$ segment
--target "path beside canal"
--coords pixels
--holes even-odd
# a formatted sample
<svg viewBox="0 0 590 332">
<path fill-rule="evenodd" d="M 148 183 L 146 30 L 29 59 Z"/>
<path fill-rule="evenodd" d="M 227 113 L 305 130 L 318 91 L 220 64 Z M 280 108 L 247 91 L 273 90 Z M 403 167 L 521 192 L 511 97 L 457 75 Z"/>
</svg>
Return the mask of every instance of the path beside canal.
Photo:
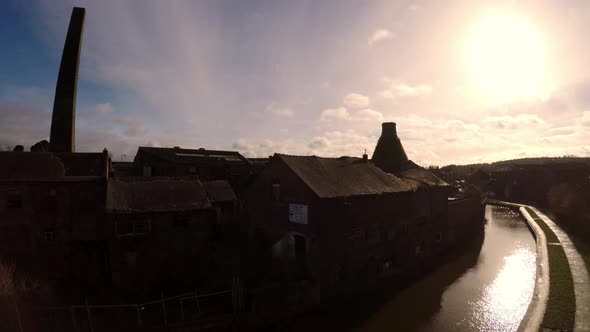
<svg viewBox="0 0 590 332">
<path fill-rule="evenodd" d="M 522 212 L 525 217 L 529 217 L 542 229 L 546 237 L 547 247 L 549 254 L 549 279 L 550 294 L 546 308 L 539 309 L 545 314 L 542 325 L 538 328 L 549 331 L 558 330 L 588 331 L 590 331 L 590 279 L 587 267 L 582 256 L 575 247 L 568 234 L 564 231 L 542 212 L 535 207 L 516 203 L 491 201 L 488 203 L 524 208 Z"/>
<path fill-rule="evenodd" d="M 573 244 L 569 236 L 557 225 L 548 217 L 535 207 L 530 207 L 556 235 L 564 251 L 567 258 L 572 276 L 574 286 L 576 310 L 575 313 L 575 322 L 574 331 L 590 331 L 590 279 L 586 265 L 582 257 Z"/>
</svg>

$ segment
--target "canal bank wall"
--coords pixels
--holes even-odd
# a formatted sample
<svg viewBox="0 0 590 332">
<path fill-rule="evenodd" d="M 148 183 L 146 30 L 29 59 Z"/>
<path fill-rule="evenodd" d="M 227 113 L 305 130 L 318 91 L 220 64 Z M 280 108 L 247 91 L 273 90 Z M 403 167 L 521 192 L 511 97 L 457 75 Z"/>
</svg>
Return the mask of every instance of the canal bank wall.
<svg viewBox="0 0 590 332">
<path fill-rule="evenodd" d="M 519 210 L 526 222 L 536 242 L 536 251 L 537 255 L 536 264 L 536 272 L 535 285 L 533 295 L 525 316 L 524 316 L 518 329 L 519 332 L 532 332 L 539 331 L 545 314 L 549 292 L 549 267 L 546 236 L 541 227 L 537 224 L 524 207 L 520 206 Z"/>
</svg>

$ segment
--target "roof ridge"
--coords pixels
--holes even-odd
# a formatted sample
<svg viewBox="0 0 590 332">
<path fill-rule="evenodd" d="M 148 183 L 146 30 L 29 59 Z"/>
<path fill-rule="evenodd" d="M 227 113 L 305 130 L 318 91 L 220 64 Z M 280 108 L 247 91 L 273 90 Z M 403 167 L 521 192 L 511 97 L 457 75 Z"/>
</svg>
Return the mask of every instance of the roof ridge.
<svg viewBox="0 0 590 332">
<path fill-rule="evenodd" d="M 310 158 L 310 157 L 322 159 L 342 160 L 344 158 L 358 159 L 362 159 L 361 157 L 357 157 L 344 155 L 343 156 L 335 157 L 328 157 L 313 155 L 296 155 L 290 154 L 276 153 L 274 154 L 279 156 L 294 157 L 301 157 Z"/>
<path fill-rule="evenodd" d="M 138 149 L 158 149 L 162 150 L 183 151 L 201 151 L 214 152 L 218 152 L 233 153 L 240 154 L 240 152 L 236 150 L 216 150 L 205 148 L 189 148 L 161 147 L 153 147 L 139 146 Z"/>
</svg>

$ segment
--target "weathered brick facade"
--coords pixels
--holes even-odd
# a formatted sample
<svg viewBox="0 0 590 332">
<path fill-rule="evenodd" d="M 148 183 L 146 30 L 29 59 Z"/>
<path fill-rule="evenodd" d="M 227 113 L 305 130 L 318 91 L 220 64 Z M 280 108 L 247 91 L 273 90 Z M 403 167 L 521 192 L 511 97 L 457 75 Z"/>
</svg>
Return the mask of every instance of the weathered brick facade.
<svg viewBox="0 0 590 332">
<path fill-rule="evenodd" d="M 395 183 L 388 183 L 381 189 L 386 192 L 366 194 L 335 195 L 331 197 L 322 197 L 289 166 L 293 159 L 304 158 L 326 160 L 326 158 L 275 155 L 248 190 L 247 205 L 255 238 L 265 243 L 267 251 L 272 251 L 275 263 L 280 266 L 278 277 L 294 280 L 307 279 L 312 281 L 324 297 L 344 292 L 354 292 L 376 282 L 379 278 L 419 269 L 425 260 L 435 256 L 444 248 L 447 229 L 447 192 L 445 186 L 425 186 L 414 180 L 404 180 L 402 188 L 391 188 Z M 349 158 L 329 161 L 341 167 L 348 167 L 353 163 L 366 163 L 352 166 L 362 168 L 361 173 L 383 172 L 370 163 L 359 159 Z M 290 210 L 293 204 L 307 206 L 307 225 L 290 221 Z M 297 248 L 299 242 L 305 244 L 304 250 Z"/>
</svg>

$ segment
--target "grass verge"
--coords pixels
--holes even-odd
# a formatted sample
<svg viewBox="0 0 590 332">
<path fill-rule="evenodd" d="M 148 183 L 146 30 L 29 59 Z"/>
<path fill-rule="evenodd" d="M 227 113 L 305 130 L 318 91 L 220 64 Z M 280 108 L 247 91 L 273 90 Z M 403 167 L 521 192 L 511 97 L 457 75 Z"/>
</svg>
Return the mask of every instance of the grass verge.
<svg viewBox="0 0 590 332">
<path fill-rule="evenodd" d="M 573 281 L 568 261 L 564 251 L 561 245 L 552 245 L 552 243 L 559 244 L 559 240 L 555 234 L 543 220 L 531 209 L 527 207 L 527 211 L 544 232 L 547 239 L 550 281 L 549 297 L 545 314 L 542 324 L 544 328 L 555 330 L 573 331 L 575 319 L 575 297 Z"/>
<path fill-rule="evenodd" d="M 535 221 L 541 228 L 545 234 L 546 236 L 547 243 L 559 243 L 559 240 L 555 234 L 543 220 L 531 209 L 527 207 L 528 208 L 525 208 L 527 211 Z"/>
<path fill-rule="evenodd" d="M 544 209 L 541 211 L 550 218 L 563 229 L 567 232 L 569 236 L 577 250 L 583 258 L 584 261 L 587 268 L 590 268 L 590 241 L 585 240 L 576 233 L 575 224 L 567 223 L 561 220 L 559 216 L 550 210 Z"/>
</svg>

